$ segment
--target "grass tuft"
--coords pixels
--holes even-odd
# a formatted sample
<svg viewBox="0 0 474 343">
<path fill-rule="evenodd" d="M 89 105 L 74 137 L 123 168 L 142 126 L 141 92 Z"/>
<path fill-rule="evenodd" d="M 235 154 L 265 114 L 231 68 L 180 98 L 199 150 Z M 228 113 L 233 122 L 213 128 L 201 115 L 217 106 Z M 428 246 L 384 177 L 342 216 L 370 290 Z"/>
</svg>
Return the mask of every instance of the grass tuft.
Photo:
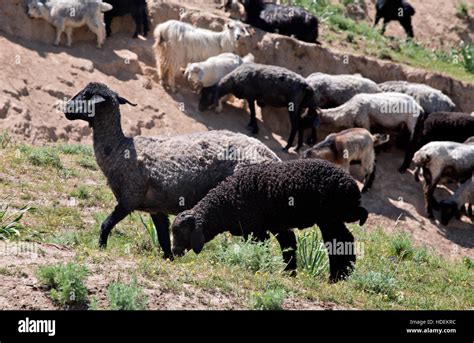
<svg viewBox="0 0 474 343">
<path fill-rule="evenodd" d="M 144 294 L 142 289 L 138 285 L 135 277 L 130 284 L 127 284 L 119 281 L 113 282 L 108 286 L 107 291 L 107 297 L 109 304 L 109 310 L 145 310 L 148 305 L 148 297 Z"/>
<path fill-rule="evenodd" d="M 83 280 L 88 276 L 88 271 L 86 267 L 71 262 L 67 264 L 61 264 L 49 266 L 40 266 L 37 272 L 37 275 L 41 283 L 49 289 L 51 298 L 59 304 L 63 306 L 83 303 L 86 299 L 88 292 Z"/>
</svg>

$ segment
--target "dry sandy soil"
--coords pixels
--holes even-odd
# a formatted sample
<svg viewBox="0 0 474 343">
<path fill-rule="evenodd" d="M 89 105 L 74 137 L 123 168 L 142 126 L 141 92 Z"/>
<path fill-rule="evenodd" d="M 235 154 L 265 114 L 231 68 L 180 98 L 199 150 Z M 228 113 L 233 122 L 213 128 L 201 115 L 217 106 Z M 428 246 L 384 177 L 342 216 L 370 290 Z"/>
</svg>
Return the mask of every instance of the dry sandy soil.
<svg viewBox="0 0 474 343">
<path fill-rule="evenodd" d="M 93 35 L 82 32 L 71 48 L 51 46 L 54 37 L 52 28 L 43 23 L 22 17 L 27 23 L 25 30 L 16 35 L 11 34 L 14 23 L 11 15 L 22 12 L 21 1 L 12 0 L 13 5 L 0 4 L 0 19 L 6 26 L 0 28 L 0 129 L 7 129 L 17 141 L 26 141 L 38 145 L 59 141 L 91 143 L 91 131 L 85 124 L 67 121 L 58 109 L 59 103 L 75 94 L 91 81 L 103 82 L 122 96 L 139 105 L 135 108 L 122 106 L 122 123 L 127 135 L 167 135 L 215 129 L 226 129 L 246 133 L 247 114 L 239 101 L 227 106 L 221 114 L 201 113 L 197 110 L 197 95 L 182 81 L 176 94 L 169 93 L 157 83 L 151 38 L 131 39 L 131 20 L 119 20 L 113 25 L 116 32 L 122 22 L 125 29 L 115 33 L 102 50 L 95 49 Z M 424 217 L 421 185 L 414 182 L 412 173 L 400 175 L 396 170 L 401 163 L 403 153 L 393 149 L 378 155 L 377 176 L 373 189 L 363 196 L 363 202 L 371 214 L 366 226 L 370 230 L 378 227 L 390 231 L 403 230 L 411 233 L 416 244 L 423 244 L 432 247 L 441 254 L 450 258 L 459 258 L 467 255 L 474 259 L 474 226 L 470 220 L 454 221 L 447 227 Z M 472 20 L 469 33 L 466 37 L 463 29 L 451 29 L 460 20 L 454 19 L 456 1 L 444 1 L 442 6 L 437 0 L 411 0 L 419 12 L 415 18 L 415 26 L 421 40 L 451 42 L 456 43 L 459 38 L 472 39 Z M 270 110 L 258 115 L 261 129 L 258 137 L 284 159 L 298 157 L 294 153 L 287 155 L 280 152 L 288 133 L 288 119 L 286 113 Z M 71 252 L 55 246 L 42 246 L 45 256 L 25 256 L 17 260 L 2 261 L 2 263 L 18 265 L 19 274 L 23 268 L 30 269 L 49 260 L 59 260 L 73 256 Z M 25 301 L 44 309 L 53 307 L 48 298 L 35 287 L 31 277 L 25 277 L 22 283 L 16 285 L 12 294 L 29 294 L 32 298 Z M 172 308 L 210 308 L 198 300 L 192 304 L 184 297 L 177 299 Z M 12 299 L 0 298 L 0 308 L 21 307 L 21 303 L 12 305 Z M 11 292 L 7 277 L 0 284 L 0 294 Z M 391 24 L 387 33 L 396 35 L 403 34 L 396 24 Z M 311 304 L 311 308 L 325 308 L 332 305 L 322 304 Z M 440 188 L 437 196 L 446 196 L 446 190 Z M 288 304 L 287 308 L 299 308 L 302 304 Z M 151 308 L 163 308 L 163 304 L 154 303 Z M 229 307 L 234 307 L 231 299 L 226 299 Z M 373 11 L 369 9 L 369 16 L 373 19 Z M 41 29 L 35 31 L 35 25 L 41 25 Z M 108 280 L 99 280 L 106 285 Z M 167 299 L 162 294 L 158 299 Z M 214 13 L 221 13 L 213 8 Z"/>
</svg>

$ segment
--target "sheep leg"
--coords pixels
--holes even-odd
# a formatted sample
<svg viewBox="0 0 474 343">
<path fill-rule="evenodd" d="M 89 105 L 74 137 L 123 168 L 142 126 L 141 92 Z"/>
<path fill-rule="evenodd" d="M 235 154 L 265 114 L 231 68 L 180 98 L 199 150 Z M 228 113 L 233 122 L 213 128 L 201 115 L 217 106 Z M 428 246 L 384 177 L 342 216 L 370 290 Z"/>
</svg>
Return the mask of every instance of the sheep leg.
<svg viewBox="0 0 474 343">
<path fill-rule="evenodd" d="M 376 16 L 375 21 L 373 26 L 376 27 L 379 22 L 381 18 L 381 16 L 377 15 Z"/>
<path fill-rule="evenodd" d="M 171 260 L 173 259 L 173 255 L 171 249 L 171 245 L 169 231 L 169 221 L 168 216 L 162 213 L 157 213 L 155 214 L 151 214 L 151 217 L 155 226 L 157 232 L 158 238 L 159 243 L 164 253 L 164 258 L 167 258 Z"/>
<path fill-rule="evenodd" d="M 67 40 L 67 46 L 70 47 L 71 47 L 72 43 L 72 33 L 73 29 L 72 27 L 68 27 L 66 28 Z"/>
<path fill-rule="evenodd" d="M 258 134 L 259 129 L 258 126 L 256 118 L 255 101 L 253 100 L 248 100 L 249 107 L 250 111 L 250 121 L 248 125 L 248 128 L 252 130 L 252 134 Z"/>
<path fill-rule="evenodd" d="M 285 271 L 290 271 L 292 276 L 296 275 L 297 262 L 296 259 L 296 251 L 297 247 L 296 236 L 292 230 L 288 230 L 277 233 L 275 236 L 280 245 L 282 251 L 283 259 L 286 265 Z"/>
<path fill-rule="evenodd" d="M 386 27 L 388 23 L 384 17 L 384 19 L 383 24 L 381 32 L 381 35 L 385 35 L 384 34 L 386 30 Z"/>
<path fill-rule="evenodd" d="M 146 37 L 149 31 L 148 18 L 146 9 L 143 9 L 142 14 L 143 33 L 143 36 Z"/>
<path fill-rule="evenodd" d="M 101 248 L 105 248 L 107 245 L 108 236 L 115 225 L 125 218 L 131 211 L 127 210 L 119 204 L 115 208 L 113 212 L 105 219 L 101 226 L 100 232 L 99 245 Z"/>
<path fill-rule="evenodd" d="M 58 46 L 60 44 L 61 36 L 61 35 L 64 30 L 64 25 L 62 24 L 61 26 L 57 26 L 56 29 L 56 39 L 54 45 Z"/>
<path fill-rule="evenodd" d="M 362 193 L 364 193 L 368 191 L 371 187 L 375 178 L 376 167 L 375 164 L 372 171 L 370 174 L 366 174 L 365 176 L 363 190 L 362 188 Z"/>
<path fill-rule="evenodd" d="M 299 128 L 299 123 L 298 119 L 296 115 L 296 111 L 289 111 L 291 125 L 291 129 L 289 138 L 288 139 L 287 144 L 283 150 L 283 151 L 288 152 L 289 149 L 293 144 L 294 139 L 296 135 L 296 133 Z M 301 139 L 301 143 L 300 140 L 300 135 L 299 137 L 297 150 L 301 147 L 300 142 L 302 146 L 302 136 Z"/>
<path fill-rule="evenodd" d="M 333 221 L 327 220 L 317 223 L 321 231 L 324 242 L 328 252 L 330 271 L 330 282 L 336 282 L 347 277 L 351 273 L 353 268 L 352 264 L 355 264 L 356 260 L 354 241 L 354 237 L 342 221 Z"/>
<path fill-rule="evenodd" d="M 414 36 L 413 29 L 411 21 L 411 17 L 407 17 L 409 18 L 402 18 L 400 21 L 400 23 L 404 29 L 406 33 L 409 38 L 413 38 Z"/>
<path fill-rule="evenodd" d="M 427 168 L 423 168 L 423 172 L 424 182 L 423 186 L 425 206 L 426 211 L 428 218 L 434 218 L 433 209 L 435 206 L 436 208 L 438 204 L 433 195 L 435 189 L 438 182 L 439 182 L 439 178 L 432 179 L 431 171 Z"/>
<path fill-rule="evenodd" d="M 142 22 L 142 16 L 138 13 L 136 13 L 133 17 L 133 18 L 135 22 L 135 26 L 136 26 L 134 34 L 133 33 L 133 38 L 137 38 L 142 28 L 143 23 Z"/>
<path fill-rule="evenodd" d="M 176 91 L 175 80 L 175 71 L 171 68 L 170 67 L 167 71 L 168 75 L 168 85 L 173 93 L 177 92 Z"/>
<path fill-rule="evenodd" d="M 400 168 L 399 167 L 399 172 L 402 173 L 406 172 L 406 171 L 409 167 L 412 159 L 414 155 L 413 149 L 411 147 L 407 147 L 405 155 L 404 160 Z"/>
<path fill-rule="evenodd" d="M 104 15 L 104 19 L 106 30 L 106 36 L 108 39 L 111 35 L 111 28 L 112 16 L 106 12 Z"/>
</svg>

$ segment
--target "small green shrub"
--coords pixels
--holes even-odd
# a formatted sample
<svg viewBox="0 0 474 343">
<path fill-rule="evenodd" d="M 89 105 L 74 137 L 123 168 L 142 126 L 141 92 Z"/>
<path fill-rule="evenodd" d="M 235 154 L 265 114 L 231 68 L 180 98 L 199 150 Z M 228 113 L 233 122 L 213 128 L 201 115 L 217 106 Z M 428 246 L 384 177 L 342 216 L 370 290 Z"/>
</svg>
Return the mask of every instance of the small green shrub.
<svg viewBox="0 0 474 343">
<path fill-rule="evenodd" d="M 71 155 L 76 155 L 93 156 L 93 150 L 91 146 L 84 145 L 78 144 L 63 144 L 58 146 L 59 151 L 64 154 Z"/>
<path fill-rule="evenodd" d="M 148 303 L 148 297 L 144 294 L 142 289 L 138 285 L 135 277 L 130 284 L 126 284 L 122 282 L 118 281 L 112 283 L 108 285 L 107 292 L 107 297 L 109 304 L 109 310 L 146 310 Z"/>
<path fill-rule="evenodd" d="M 84 200 L 86 200 L 90 198 L 91 196 L 90 192 L 87 186 L 81 185 L 71 193 L 71 196 L 76 197 L 79 199 Z"/>
<path fill-rule="evenodd" d="M 467 44 L 463 43 L 461 46 L 460 53 L 462 57 L 462 62 L 464 67 L 466 71 L 470 73 L 474 73 L 474 44 Z"/>
<path fill-rule="evenodd" d="M 31 210 L 31 207 L 25 206 L 17 210 L 10 210 L 8 204 L 4 203 L 0 203 L 0 240 L 6 240 L 20 235 L 20 231 L 25 228 L 20 224 L 20 220 L 24 217 L 25 213 Z"/>
<path fill-rule="evenodd" d="M 369 271 L 365 273 L 360 271 L 356 269 L 350 278 L 350 282 L 353 283 L 356 288 L 363 290 L 369 293 L 386 295 L 389 299 L 394 299 L 396 295 L 396 279 L 389 274 L 391 273 L 383 273 L 375 271 Z"/>
<path fill-rule="evenodd" d="M 463 259 L 463 264 L 469 269 L 474 269 L 474 261 L 470 258 L 467 256 L 466 255 Z"/>
<path fill-rule="evenodd" d="M 468 5 L 463 1 L 462 1 L 458 3 L 456 7 L 456 16 L 460 18 L 461 19 L 467 19 L 469 16 L 469 12 Z"/>
<path fill-rule="evenodd" d="M 10 144 L 12 139 L 11 138 L 7 130 L 3 130 L 0 134 L 0 148 L 3 149 L 4 149 Z"/>
<path fill-rule="evenodd" d="M 50 266 L 43 266 L 39 267 L 37 274 L 41 283 L 50 289 L 50 294 L 51 298 L 62 306 L 71 305 L 82 303 L 86 300 L 87 294 L 87 289 L 84 283 L 84 279 L 88 276 L 88 271 L 86 267 L 78 265 L 73 262 L 66 264 L 61 264 Z"/>
<path fill-rule="evenodd" d="M 272 252 L 268 241 L 264 242 L 254 242 L 250 239 L 246 241 L 243 238 L 227 240 L 223 239 L 221 244 L 217 245 L 215 250 L 211 253 L 211 261 L 233 266 L 238 266 L 246 270 L 254 272 L 258 271 L 271 272 L 279 271 L 283 270 L 284 266 L 282 259 L 281 254 L 276 255 Z"/>
<path fill-rule="evenodd" d="M 309 275 L 314 277 L 327 272 L 329 263 L 324 243 L 320 238 L 317 232 L 314 231 L 310 233 L 305 233 L 297 237 L 297 260 L 299 267 L 305 271 Z"/>
<path fill-rule="evenodd" d="M 256 292 L 251 294 L 249 301 L 249 307 L 254 310 L 282 310 L 283 302 L 286 296 L 286 290 L 279 288 L 269 289 L 261 293 Z"/>
<path fill-rule="evenodd" d="M 86 169 L 93 170 L 97 170 L 98 168 L 95 158 L 90 156 L 83 156 L 79 159 L 78 164 L 81 166 Z"/>
<path fill-rule="evenodd" d="M 405 232 L 399 232 L 391 237 L 389 248 L 391 254 L 400 258 L 401 259 L 409 259 L 413 257 L 414 249 L 412 245 L 411 238 L 409 234 Z"/>
<path fill-rule="evenodd" d="M 21 152 L 25 155 L 27 160 L 32 164 L 36 166 L 50 166 L 55 168 L 59 170 L 63 169 L 57 150 L 53 148 L 47 147 L 28 147 L 22 144 L 19 148 L 20 152 Z"/>
</svg>

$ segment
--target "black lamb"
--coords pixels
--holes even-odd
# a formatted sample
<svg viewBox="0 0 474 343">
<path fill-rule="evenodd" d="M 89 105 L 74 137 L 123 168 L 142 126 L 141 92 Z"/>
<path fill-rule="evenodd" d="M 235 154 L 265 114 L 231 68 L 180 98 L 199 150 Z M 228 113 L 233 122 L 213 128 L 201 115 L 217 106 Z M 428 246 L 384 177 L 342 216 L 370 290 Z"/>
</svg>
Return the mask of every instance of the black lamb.
<svg viewBox="0 0 474 343">
<path fill-rule="evenodd" d="M 104 21 L 105 21 L 107 37 L 111 37 L 111 22 L 114 17 L 122 16 L 130 14 L 134 20 L 136 25 L 135 31 L 133 37 L 134 38 L 138 37 L 139 34 L 143 34 L 143 36 L 147 36 L 149 29 L 148 20 L 148 16 L 146 0 L 107 0 L 107 2 L 113 6 L 112 10 L 104 13 Z"/>
<path fill-rule="evenodd" d="M 180 256 L 187 250 L 192 250 L 196 253 L 200 252 L 205 244 L 221 233 L 228 231 L 233 235 L 247 237 L 251 235 L 256 239 L 261 241 L 269 238 L 268 231 L 275 235 L 281 247 L 287 270 L 292 271 L 296 270 L 296 238 L 292 228 L 304 229 L 317 224 L 322 232 L 322 236 L 328 250 L 330 265 L 330 281 L 337 281 L 349 275 L 356 258 L 354 250 L 350 248 L 342 253 L 336 251 L 335 246 L 354 247 L 354 237 L 344 224 L 358 221 L 363 226 L 369 214 L 360 204 L 361 194 L 355 181 L 341 169 L 328 162 L 316 160 L 296 160 L 274 163 L 265 163 L 244 168 L 222 182 L 191 209 L 180 213 L 175 219 L 172 227 L 173 241 L 173 253 Z"/>
<path fill-rule="evenodd" d="M 230 93 L 238 98 L 248 100 L 250 112 L 250 121 L 248 125 L 254 135 L 258 133 L 258 127 L 255 110 L 255 100 L 260 107 L 267 106 L 288 108 L 291 126 L 291 131 L 287 144 L 283 150 L 287 151 L 292 145 L 296 134 L 298 131 L 298 140 L 297 151 L 303 144 L 303 138 L 304 128 L 312 127 L 312 141 L 316 143 L 316 129 L 319 125 L 319 115 L 313 89 L 303 77 L 296 73 L 282 67 L 251 63 L 244 63 L 220 80 L 218 84 L 202 89 L 199 104 L 199 110 L 203 111 L 212 107 L 217 107 L 220 99 Z M 309 110 L 304 113 L 305 108 Z"/>
<path fill-rule="evenodd" d="M 413 38 L 414 36 L 412 24 L 412 17 L 415 13 L 415 9 L 407 2 L 403 0 L 377 0 L 376 5 L 376 16 L 374 26 L 376 26 L 382 18 L 384 19 L 383 23 L 382 34 L 384 34 L 387 24 L 391 21 L 395 20 L 399 22 L 405 30 L 408 36 L 409 37 Z"/>
<path fill-rule="evenodd" d="M 463 142 L 470 137 L 474 135 L 474 115 L 468 113 L 452 112 L 439 112 L 430 114 L 426 117 L 420 116 L 417 124 L 415 130 L 411 143 L 406 150 L 404 161 L 400 168 L 400 172 L 405 172 L 410 165 L 410 163 L 416 151 L 428 143 L 435 141 L 449 141 L 462 143 Z"/>
<path fill-rule="evenodd" d="M 301 7 L 293 6 L 284 6 L 275 4 L 267 3 L 263 0 L 238 0 L 245 7 L 245 22 L 248 24 L 258 28 L 267 32 L 277 33 L 288 36 L 294 36 L 298 39 L 306 42 L 319 44 L 318 40 L 318 19 L 313 15 Z"/>
</svg>

